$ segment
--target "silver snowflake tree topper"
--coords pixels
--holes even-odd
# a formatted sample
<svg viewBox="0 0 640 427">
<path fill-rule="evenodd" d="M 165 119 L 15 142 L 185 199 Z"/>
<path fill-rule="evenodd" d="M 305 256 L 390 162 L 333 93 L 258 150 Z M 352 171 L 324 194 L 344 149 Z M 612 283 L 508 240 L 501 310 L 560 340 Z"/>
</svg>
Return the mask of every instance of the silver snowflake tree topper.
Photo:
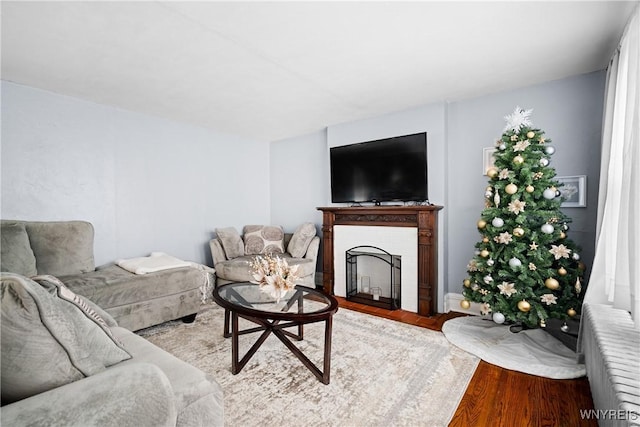
<svg viewBox="0 0 640 427">
<path fill-rule="evenodd" d="M 517 133 L 519 132 L 521 128 L 527 126 L 531 127 L 532 123 L 530 119 L 530 115 L 532 114 L 533 109 L 525 110 L 516 105 L 514 112 L 504 117 L 507 123 L 504 129 L 504 131 L 512 130 Z"/>
</svg>

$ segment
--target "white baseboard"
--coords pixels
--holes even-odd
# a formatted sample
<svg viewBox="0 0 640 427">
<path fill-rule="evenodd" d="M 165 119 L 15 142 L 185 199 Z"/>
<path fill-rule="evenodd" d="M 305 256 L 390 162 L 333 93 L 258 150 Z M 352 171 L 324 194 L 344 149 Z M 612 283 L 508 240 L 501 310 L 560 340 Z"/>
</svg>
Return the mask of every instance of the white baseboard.
<svg viewBox="0 0 640 427">
<path fill-rule="evenodd" d="M 481 304 L 473 302 L 471 302 L 471 307 L 468 309 L 463 309 L 460 305 L 460 301 L 465 299 L 463 295 L 458 293 L 446 293 L 444 299 L 444 312 L 446 313 L 451 311 L 480 316 L 481 315 L 480 310 Z M 315 282 L 317 287 L 323 287 L 322 275 L 323 276 L 322 272 L 316 272 L 315 278 Z"/>
<path fill-rule="evenodd" d="M 471 302 L 471 307 L 468 309 L 464 309 L 460 306 L 460 302 L 465 299 L 463 295 L 458 293 L 446 293 L 444 301 L 444 311 L 447 312 L 453 311 L 467 314 L 476 315 L 481 315 L 480 310 L 481 304 L 479 303 Z"/>
</svg>

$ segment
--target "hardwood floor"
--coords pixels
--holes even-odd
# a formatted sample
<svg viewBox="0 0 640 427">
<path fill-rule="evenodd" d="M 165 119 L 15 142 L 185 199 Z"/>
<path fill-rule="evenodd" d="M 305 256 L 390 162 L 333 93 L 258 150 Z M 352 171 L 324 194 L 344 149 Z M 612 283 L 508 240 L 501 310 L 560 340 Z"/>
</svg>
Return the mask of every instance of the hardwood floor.
<svg viewBox="0 0 640 427">
<path fill-rule="evenodd" d="M 590 392 L 588 380 L 584 378 L 572 380 L 554 380 L 526 374 L 505 369 L 481 361 L 459 405 L 450 425 L 456 427 L 487 426 L 557 426 L 561 427 L 586 426 L 598 426 L 596 420 L 583 420 L 580 416 L 580 410 L 594 409 Z M 452 312 L 431 317 L 423 317 L 411 312 L 400 310 L 392 311 L 356 303 L 337 297 L 341 307 L 439 331 L 446 320 L 465 315 L 460 313 Z"/>
</svg>

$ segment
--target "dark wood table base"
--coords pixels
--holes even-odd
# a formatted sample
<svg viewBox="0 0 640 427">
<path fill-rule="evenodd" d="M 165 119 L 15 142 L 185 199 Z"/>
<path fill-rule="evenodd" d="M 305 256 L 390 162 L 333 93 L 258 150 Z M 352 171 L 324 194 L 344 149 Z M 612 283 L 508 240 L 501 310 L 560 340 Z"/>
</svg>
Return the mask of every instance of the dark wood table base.
<svg viewBox="0 0 640 427">
<path fill-rule="evenodd" d="M 232 374 L 238 374 L 265 341 L 272 332 L 323 384 L 329 384 L 330 378 L 331 340 L 332 334 L 332 315 L 323 320 L 301 321 L 290 321 L 283 323 L 279 320 L 272 320 L 245 315 L 225 308 L 224 338 L 232 337 Z M 325 321 L 323 370 L 319 369 L 289 338 L 299 341 L 303 340 L 303 325 L 309 323 L 315 323 L 320 321 Z M 263 332 L 243 357 L 239 360 L 239 336 L 262 331 Z M 239 317 L 241 317 L 260 326 L 239 331 Z M 284 329 L 298 326 L 296 334 Z"/>
</svg>

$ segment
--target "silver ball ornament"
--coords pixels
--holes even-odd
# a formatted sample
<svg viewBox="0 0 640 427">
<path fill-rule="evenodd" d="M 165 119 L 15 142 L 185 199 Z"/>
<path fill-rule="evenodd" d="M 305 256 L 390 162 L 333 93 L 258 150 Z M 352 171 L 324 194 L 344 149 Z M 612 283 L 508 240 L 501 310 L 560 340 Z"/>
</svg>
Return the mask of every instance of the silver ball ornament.
<svg viewBox="0 0 640 427">
<path fill-rule="evenodd" d="M 580 259 L 580 255 L 576 252 L 575 251 L 572 255 L 572 258 L 577 261 L 578 260 Z"/>
<path fill-rule="evenodd" d="M 546 223 L 541 226 L 541 231 L 546 234 L 552 234 L 554 231 L 554 227 L 550 224 Z"/>
<path fill-rule="evenodd" d="M 553 155 L 555 152 L 555 148 L 552 146 L 546 146 L 544 150 L 546 154 L 551 155 Z"/>
<path fill-rule="evenodd" d="M 556 191 L 550 188 L 546 188 L 543 193 L 543 197 L 548 200 L 551 200 L 555 198 L 556 196 Z"/>
<path fill-rule="evenodd" d="M 497 217 L 492 220 L 492 225 L 497 228 L 499 228 L 503 226 L 504 224 L 504 220 L 498 217 Z"/>
<path fill-rule="evenodd" d="M 540 165 L 544 167 L 548 166 L 550 162 L 549 159 L 543 158 L 541 158 L 539 162 Z"/>
<path fill-rule="evenodd" d="M 493 321 L 497 324 L 501 324 L 505 322 L 505 317 L 502 313 L 498 312 L 495 312 L 492 317 Z"/>
<path fill-rule="evenodd" d="M 517 258 L 513 257 L 514 258 L 509 259 L 508 263 L 510 267 L 514 270 L 518 268 L 522 265 L 521 261 Z"/>
<path fill-rule="evenodd" d="M 506 144 L 502 143 L 497 147 L 501 150 L 505 150 L 506 148 Z"/>
</svg>

